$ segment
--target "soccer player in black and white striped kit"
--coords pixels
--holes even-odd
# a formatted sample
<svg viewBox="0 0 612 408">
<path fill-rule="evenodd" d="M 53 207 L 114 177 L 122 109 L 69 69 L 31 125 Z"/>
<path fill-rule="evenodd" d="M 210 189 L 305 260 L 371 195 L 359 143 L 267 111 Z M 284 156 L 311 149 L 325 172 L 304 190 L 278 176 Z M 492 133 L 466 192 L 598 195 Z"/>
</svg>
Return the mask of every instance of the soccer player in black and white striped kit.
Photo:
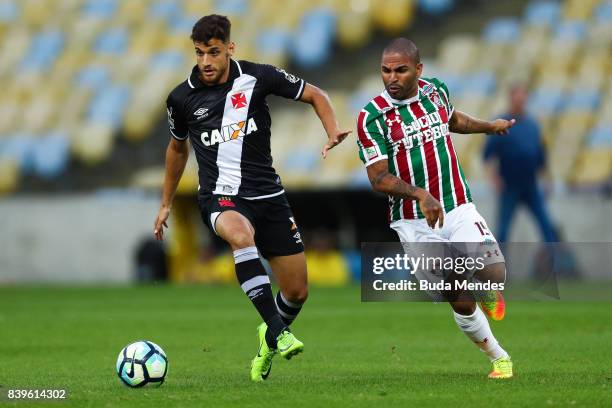
<svg viewBox="0 0 612 408">
<path fill-rule="evenodd" d="M 251 380 L 260 382 L 268 377 L 274 355 L 279 354 L 288 359 L 302 351 L 304 346 L 288 329 L 307 297 L 307 274 L 303 243 L 280 179 L 273 168 L 270 147 L 270 133 L 271 119 L 266 97 L 271 94 L 311 104 L 329 137 L 322 151 L 322 156 L 347 137 L 350 131 L 340 130 L 331 103 L 325 92 L 299 78 L 273 66 L 232 59 L 236 46 L 230 39 L 230 22 L 225 16 L 209 15 L 200 19 L 193 27 L 191 38 L 194 44 L 197 62 L 189 76 L 170 93 L 167 100 L 168 119 L 171 137 L 166 153 L 166 168 L 160 209 L 155 222 L 154 233 L 157 239 L 162 240 L 174 196 L 189 155 L 188 139 L 193 147 L 199 168 L 199 183 L 198 202 L 204 222 L 231 246 L 234 256 L 236 273 L 239 283 L 265 322 L 258 326 L 259 349 L 251 365 Z M 260 260 L 260 254 L 268 260 L 281 290 L 274 297 L 268 276 Z M 299 132 L 299 123 L 294 127 L 286 132 Z"/>
</svg>

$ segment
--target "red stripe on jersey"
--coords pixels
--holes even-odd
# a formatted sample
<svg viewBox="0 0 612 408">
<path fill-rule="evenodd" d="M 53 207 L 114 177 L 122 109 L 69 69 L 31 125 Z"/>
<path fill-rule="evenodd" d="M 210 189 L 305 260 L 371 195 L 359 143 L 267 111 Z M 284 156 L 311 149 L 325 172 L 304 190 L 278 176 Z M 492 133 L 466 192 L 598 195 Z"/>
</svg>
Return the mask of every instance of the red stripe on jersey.
<svg viewBox="0 0 612 408">
<path fill-rule="evenodd" d="M 395 157 L 397 161 L 398 173 L 399 177 L 403 180 L 408 182 L 408 184 L 415 185 L 415 183 L 411 176 L 411 173 L 409 167 L 408 155 L 409 153 L 404 147 L 400 147 Z M 413 199 L 404 198 L 402 201 L 402 206 L 404 215 L 403 219 L 416 219 L 414 212 L 413 207 Z"/>
<path fill-rule="evenodd" d="M 458 162 L 452 142 L 451 137 L 447 137 L 446 140 L 450 158 L 453 182 L 457 199 L 456 205 L 458 206 L 467 202 L 461 178 L 458 167 Z"/>
<path fill-rule="evenodd" d="M 408 157 L 408 152 L 405 148 L 401 143 L 395 156 L 397 163 L 397 171 L 399 178 L 407 182 L 413 186 L 415 181 L 411 179 Z M 401 125 L 402 120 L 395 109 L 386 111 L 385 116 L 386 121 L 390 129 L 391 136 L 394 141 L 404 139 L 404 133 Z M 413 208 L 413 201 L 409 199 L 402 199 L 402 206 L 405 219 L 416 219 Z M 374 101 L 378 106 L 384 109 L 390 106 L 386 100 L 381 96 L 377 96 Z M 391 212 L 389 217 L 392 217 Z"/>
<path fill-rule="evenodd" d="M 378 95 L 372 100 L 382 109 L 389 107 L 391 107 L 390 106 L 386 100 L 385 98 L 380 95 Z"/>
<path fill-rule="evenodd" d="M 402 119 L 397 113 L 396 109 L 391 109 L 384 113 L 386 123 L 390 133 L 392 141 L 398 141 L 403 139 L 405 135 L 402 126 Z M 392 106 L 385 100 L 385 98 L 379 95 L 372 100 L 382 109 L 388 108 Z"/>
<path fill-rule="evenodd" d="M 439 173 L 436 158 L 435 148 L 433 139 L 432 140 L 423 144 L 425 155 L 425 163 L 427 168 L 428 180 L 428 190 L 436 200 L 440 200 L 439 181 Z M 418 102 L 412 102 L 409 107 L 415 114 L 418 118 L 428 115 L 420 106 Z"/>
<path fill-rule="evenodd" d="M 365 118 L 366 112 L 362 111 L 361 111 L 358 116 L 357 127 L 358 138 L 359 140 L 362 144 L 364 148 L 366 148 L 374 146 L 374 142 L 366 136 L 364 129 L 365 127 Z"/>
<path fill-rule="evenodd" d="M 444 106 L 438 107 L 438 112 L 440 116 L 442 123 L 448 123 L 449 117 L 448 118 L 448 113 L 446 105 L 442 105 Z"/>
</svg>

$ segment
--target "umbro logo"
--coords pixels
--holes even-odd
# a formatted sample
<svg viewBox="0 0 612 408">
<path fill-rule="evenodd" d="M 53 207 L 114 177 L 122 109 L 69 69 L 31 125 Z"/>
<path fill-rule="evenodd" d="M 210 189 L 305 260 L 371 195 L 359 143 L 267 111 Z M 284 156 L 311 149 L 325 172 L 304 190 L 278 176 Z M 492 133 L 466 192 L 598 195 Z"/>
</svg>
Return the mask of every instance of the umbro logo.
<svg viewBox="0 0 612 408">
<path fill-rule="evenodd" d="M 295 239 L 295 243 L 297 244 L 302 243 L 301 235 L 300 232 L 298 232 L 294 234 L 293 237 Z"/>
<path fill-rule="evenodd" d="M 261 294 L 263 290 L 263 288 L 255 288 L 248 292 L 247 296 L 252 300 Z"/>
<path fill-rule="evenodd" d="M 197 116 L 197 120 L 199 120 L 207 116 L 208 114 L 208 109 L 206 108 L 199 108 L 199 109 L 195 111 L 193 115 L 196 116 Z"/>
</svg>

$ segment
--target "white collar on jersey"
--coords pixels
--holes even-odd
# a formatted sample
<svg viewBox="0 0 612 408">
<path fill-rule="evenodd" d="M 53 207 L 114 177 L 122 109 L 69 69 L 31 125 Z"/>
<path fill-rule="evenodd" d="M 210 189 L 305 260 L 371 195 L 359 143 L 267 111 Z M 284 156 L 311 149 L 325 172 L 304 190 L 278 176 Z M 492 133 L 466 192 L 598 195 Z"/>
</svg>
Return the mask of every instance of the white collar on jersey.
<svg viewBox="0 0 612 408">
<path fill-rule="evenodd" d="M 383 91 L 382 96 L 388 101 L 394 104 L 409 104 L 418 101 L 420 98 L 420 86 L 417 93 L 417 95 L 407 99 L 399 100 L 392 98 L 389 94 L 386 89 Z"/>
</svg>

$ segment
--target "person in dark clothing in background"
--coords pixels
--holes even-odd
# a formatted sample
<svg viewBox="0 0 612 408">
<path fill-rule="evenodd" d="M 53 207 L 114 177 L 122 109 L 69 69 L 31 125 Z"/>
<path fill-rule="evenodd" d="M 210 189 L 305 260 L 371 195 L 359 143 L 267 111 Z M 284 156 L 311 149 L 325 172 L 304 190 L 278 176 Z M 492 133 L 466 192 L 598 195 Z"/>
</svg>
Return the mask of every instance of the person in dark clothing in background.
<svg viewBox="0 0 612 408">
<path fill-rule="evenodd" d="M 500 242 L 506 242 L 508 238 L 512 219 L 516 208 L 520 204 L 526 205 L 536 219 L 544 241 L 549 242 L 556 242 L 557 238 L 553 224 L 546 208 L 542 192 L 538 185 L 538 176 L 544 171 L 546 163 L 546 154 L 541 138 L 540 126 L 525 110 L 528 95 L 526 87 L 520 83 L 512 87 L 510 91 L 510 104 L 508 113 L 501 117 L 508 119 L 516 117 L 517 123 L 509 130 L 509 134 L 503 137 L 489 135 L 485 145 L 483 156 L 484 160 L 491 169 L 494 185 L 499 194 L 498 230 L 496 236 Z"/>
</svg>

